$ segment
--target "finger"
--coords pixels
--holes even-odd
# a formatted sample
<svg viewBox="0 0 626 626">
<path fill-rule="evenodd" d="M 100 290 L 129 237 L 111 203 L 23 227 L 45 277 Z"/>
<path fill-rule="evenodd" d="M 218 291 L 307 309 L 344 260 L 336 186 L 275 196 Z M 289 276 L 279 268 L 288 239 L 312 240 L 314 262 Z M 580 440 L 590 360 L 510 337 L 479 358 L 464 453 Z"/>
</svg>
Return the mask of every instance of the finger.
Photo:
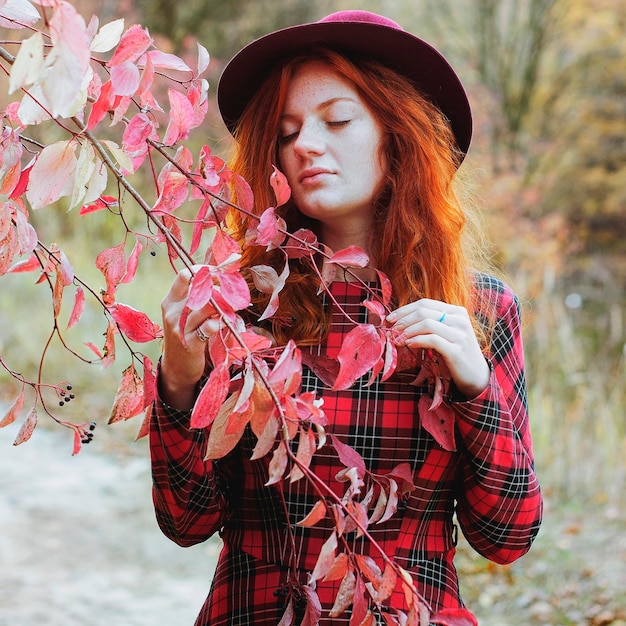
<svg viewBox="0 0 626 626">
<path fill-rule="evenodd" d="M 198 341 L 204 343 L 210 339 L 212 335 L 216 334 L 220 330 L 221 326 L 220 320 L 215 318 L 209 318 L 205 320 L 192 331 L 193 336 Z"/>
</svg>

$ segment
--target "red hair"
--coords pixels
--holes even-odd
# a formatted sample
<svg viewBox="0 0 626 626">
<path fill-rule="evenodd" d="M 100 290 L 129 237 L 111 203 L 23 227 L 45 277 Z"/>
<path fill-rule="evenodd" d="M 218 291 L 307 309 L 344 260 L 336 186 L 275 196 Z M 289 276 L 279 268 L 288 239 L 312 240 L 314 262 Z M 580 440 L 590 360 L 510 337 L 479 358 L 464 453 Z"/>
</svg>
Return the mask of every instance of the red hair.
<svg viewBox="0 0 626 626">
<path fill-rule="evenodd" d="M 337 52 L 324 49 L 293 59 L 271 75 L 249 104 L 241 118 L 236 131 L 236 150 L 230 166 L 248 181 L 255 195 L 255 210 L 260 213 L 275 202 L 268 182 L 273 165 L 278 163 L 277 141 L 281 116 L 289 83 L 298 68 L 309 61 L 321 61 L 340 76 L 352 83 L 382 128 L 381 157 L 387 165 L 386 179 L 376 199 L 375 236 L 371 238 L 369 251 L 378 266 L 391 280 L 396 305 L 401 305 L 426 297 L 466 307 L 471 315 L 475 313 L 471 260 L 464 246 L 466 216 L 454 191 L 454 179 L 460 160 L 453 133 L 443 114 L 406 79 L 375 61 L 349 59 Z M 306 261 L 292 262 L 290 278 L 280 296 L 280 308 L 272 329 L 279 343 L 290 337 L 301 343 L 317 343 L 328 323 L 318 294 L 318 279 Z M 244 265 L 272 264 L 280 274 L 285 256 L 276 250 L 269 253 L 259 246 L 244 247 Z M 305 226 L 315 231 L 315 224 L 299 213 L 292 202 L 282 208 L 290 232 Z M 239 214 L 234 216 L 236 234 L 242 242 L 249 219 Z M 264 306 L 266 296 L 256 293 L 259 306 Z M 477 327 L 480 337 L 484 341 L 484 331 Z"/>
</svg>

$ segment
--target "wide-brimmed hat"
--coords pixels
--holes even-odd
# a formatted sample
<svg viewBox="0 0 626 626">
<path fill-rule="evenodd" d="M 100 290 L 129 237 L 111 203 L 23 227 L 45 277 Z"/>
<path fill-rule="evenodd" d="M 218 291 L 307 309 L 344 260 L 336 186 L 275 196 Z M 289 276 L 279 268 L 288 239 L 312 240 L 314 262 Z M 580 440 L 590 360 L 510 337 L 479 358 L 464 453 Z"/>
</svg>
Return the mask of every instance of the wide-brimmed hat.
<svg viewBox="0 0 626 626">
<path fill-rule="evenodd" d="M 432 100 L 449 120 L 460 151 L 464 155 L 469 147 L 472 131 L 472 117 L 467 95 L 457 75 L 447 60 L 431 45 L 403 29 L 399 24 L 385 17 L 365 11 L 349 10 L 334 13 L 316 22 L 281 29 L 256 39 L 238 52 L 226 66 L 219 81 L 217 95 L 218 107 L 229 132 L 233 132 L 246 106 L 274 68 L 296 55 L 316 47 L 326 47 L 374 59 L 412 81 L 420 91 Z"/>
</svg>

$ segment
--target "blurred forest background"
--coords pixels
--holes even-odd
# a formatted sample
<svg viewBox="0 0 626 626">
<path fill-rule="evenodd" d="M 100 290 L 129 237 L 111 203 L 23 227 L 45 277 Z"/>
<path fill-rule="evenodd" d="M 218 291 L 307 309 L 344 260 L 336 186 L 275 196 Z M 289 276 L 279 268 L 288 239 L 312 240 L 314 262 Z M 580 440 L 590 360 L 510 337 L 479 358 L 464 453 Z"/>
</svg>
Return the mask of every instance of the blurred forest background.
<svg viewBox="0 0 626 626">
<path fill-rule="evenodd" d="M 529 394 L 537 466 L 551 515 L 578 520 L 560 528 L 575 534 L 584 518 L 624 536 L 626 503 L 626 39 L 626 0 L 362 0 L 357 7 L 386 14 L 442 51 L 457 69 L 469 93 L 476 119 L 472 149 L 461 170 L 473 192 L 471 200 L 480 206 L 494 265 L 523 299 Z M 193 56 L 197 39 L 212 53 L 209 75 L 212 97 L 222 67 L 234 52 L 252 38 L 279 27 L 317 19 L 333 11 L 356 6 L 342 0 L 280 0 L 77 0 L 76 5 L 84 16 L 99 15 L 101 24 L 121 16 L 147 27 L 163 50 Z M 43 288 L 29 285 L 19 276 L 3 276 L 0 313 L 0 350 L 14 368 L 35 378 L 43 340 L 50 331 L 49 295 Z M 78 396 L 65 415 L 77 421 L 94 418 L 104 426 L 124 361 L 105 371 L 76 364 L 59 346 L 52 346 L 45 368 L 73 382 Z M 114 229 L 96 215 L 87 219 L 46 208 L 32 218 L 38 230 L 71 251 L 70 261 L 87 276 L 96 252 L 117 242 Z M 605 601 L 593 598 L 571 603 L 582 622 L 564 613 L 531 623 L 570 624 L 626 624 L 622 577 L 622 594 Z M 133 286 L 133 302 L 158 320 L 160 300 L 172 277 L 164 259 L 156 258 L 151 268 L 142 267 Z M 195 130 L 192 142 L 211 144 L 217 154 L 228 155 L 229 141 L 213 104 L 204 127 Z M 0 373 L 0 401 L 11 402 L 18 385 L 4 371 Z M 110 446 L 131 448 L 132 432 L 116 425 L 114 437 L 106 436 Z M 479 582 L 481 574 L 494 572 L 469 557 L 465 566 Z M 104 330 L 99 314 L 93 313 L 95 326 Z M 552 578 L 549 571 L 542 574 L 544 583 Z M 94 267 L 92 280 L 101 281 Z"/>
</svg>

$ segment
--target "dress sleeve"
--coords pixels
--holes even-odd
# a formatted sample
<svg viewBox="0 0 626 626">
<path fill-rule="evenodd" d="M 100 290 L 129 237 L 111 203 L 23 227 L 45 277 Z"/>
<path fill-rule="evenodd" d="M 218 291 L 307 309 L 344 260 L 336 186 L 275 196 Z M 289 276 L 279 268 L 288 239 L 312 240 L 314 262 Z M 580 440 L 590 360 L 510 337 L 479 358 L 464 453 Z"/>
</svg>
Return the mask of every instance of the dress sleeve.
<svg viewBox="0 0 626 626">
<path fill-rule="evenodd" d="M 157 388 L 157 398 L 154 403 L 150 425 L 149 438 L 153 486 L 153 499 L 157 521 L 162 531 L 169 539 L 182 546 L 189 546 L 202 542 L 221 529 L 227 519 L 228 501 L 226 495 L 228 484 L 227 478 L 217 463 L 204 459 L 207 442 L 207 431 L 188 428 L 191 412 L 176 410 L 160 401 Z"/>
<path fill-rule="evenodd" d="M 491 376 L 487 387 L 477 398 L 453 404 L 457 412 L 457 431 L 460 437 L 459 446 L 463 456 L 461 484 L 457 500 L 457 516 L 465 537 L 480 554 L 498 563 L 510 563 L 528 551 L 539 529 L 543 505 L 539 484 L 535 473 L 529 423 L 519 304 L 515 295 L 503 283 L 498 283 L 498 317 L 492 337 L 490 356 Z"/>
</svg>

